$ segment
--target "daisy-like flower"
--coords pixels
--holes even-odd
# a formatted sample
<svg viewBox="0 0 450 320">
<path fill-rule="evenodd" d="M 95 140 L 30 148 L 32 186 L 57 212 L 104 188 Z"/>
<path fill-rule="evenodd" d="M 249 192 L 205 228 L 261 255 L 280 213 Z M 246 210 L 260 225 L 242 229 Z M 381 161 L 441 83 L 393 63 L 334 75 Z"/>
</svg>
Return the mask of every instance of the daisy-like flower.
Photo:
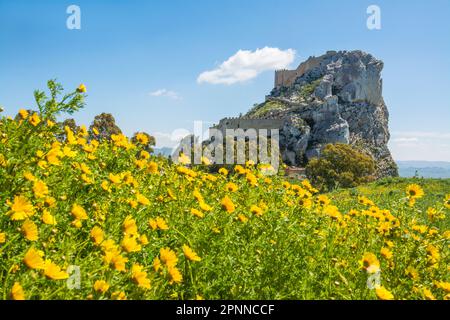
<svg viewBox="0 0 450 320">
<path fill-rule="evenodd" d="M 126 294 L 122 291 L 116 291 L 111 294 L 111 299 L 118 300 L 127 300 Z"/>
<path fill-rule="evenodd" d="M 109 285 L 106 281 L 102 280 L 96 280 L 93 287 L 95 291 L 103 294 L 104 293 L 108 290 L 110 286 Z"/>
<path fill-rule="evenodd" d="M 55 225 L 57 224 L 56 219 L 47 209 L 43 210 L 43 215 L 42 213 L 41 220 L 42 220 L 44 224 L 51 225 Z"/>
<path fill-rule="evenodd" d="M 87 89 L 85 85 L 84 84 L 80 84 L 77 89 L 77 92 L 82 93 L 86 93 Z"/>
<path fill-rule="evenodd" d="M 250 209 L 251 210 L 249 211 L 257 216 L 262 216 L 263 212 L 263 209 L 256 205 L 251 205 Z"/>
<path fill-rule="evenodd" d="M 44 269 L 45 267 L 45 263 L 43 259 L 43 255 L 44 255 L 42 251 L 39 251 L 33 248 L 30 248 L 26 253 L 24 257 L 23 262 L 31 269 Z"/>
<path fill-rule="evenodd" d="M 137 142 L 143 145 L 147 145 L 149 141 L 149 140 L 146 134 L 142 133 L 137 133 L 135 137 Z"/>
<path fill-rule="evenodd" d="M 46 184 L 42 181 L 38 180 L 34 182 L 33 189 L 34 194 L 36 198 L 45 198 L 48 194 L 48 188 Z"/>
<path fill-rule="evenodd" d="M 187 245 L 183 245 L 182 249 L 184 254 L 186 257 L 188 259 L 192 261 L 201 261 L 201 259 L 194 250 L 193 250 Z"/>
<path fill-rule="evenodd" d="M 425 299 L 428 300 L 436 300 L 436 299 L 432 292 L 427 288 L 423 288 L 422 293 Z"/>
<path fill-rule="evenodd" d="M 150 289 L 150 281 L 147 277 L 147 272 L 143 271 L 143 266 L 142 266 L 138 264 L 133 264 L 131 271 L 132 273 L 132 277 L 135 283 L 140 287 L 146 289 Z"/>
<path fill-rule="evenodd" d="M 112 183 L 116 184 L 120 184 L 122 180 L 121 176 L 118 174 L 116 175 L 112 173 L 109 174 L 109 179 Z"/>
<path fill-rule="evenodd" d="M 136 252 L 141 251 L 142 248 L 140 244 L 138 244 L 138 243 L 135 236 L 125 235 L 125 237 L 123 239 L 121 244 L 123 249 L 127 252 Z"/>
<path fill-rule="evenodd" d="M 14 300 L 25 300 L 25 294 L 23 289 L 19 282 L 15 282 L 11 290 L 11 298 Z"/>
<path fill-rule="evenodd" d="M 12 205 L 10 205 L 11 210 L 10 210 L 8 214 L 10 215 L 11 220 L 25 220 L 25 219 L 34 215 L 34 209 L 33 205 L 29 202 L 27 198 L 21 195 L 17 196 L 15 196 Z"/>
<path fill-rule="evenodd" d="M 382 286 L 379 287 L 375 289 L 377 297 L 381 300 L 394 300 L 394 295 L 384 287 Z"/>
<path fill-rule="evenodd" d="M 195 216 L 200 217 L 198 218 L 203 218 L 204 216 L 204 215 L 200 210 L 193 208 L 191 208 L 190 212 Z"/>
<path fill-rule="evenodd" d="M 238 214 L 238 219 L 242 222 L 244 223 L 248 222 L 248 218 L 244 215 L 242 214 Z"/>
<path fill-rule="evenodd" d="M 225 196 L 221 201 L 222 208 L 225 210 L 229 213 L 233 213 L 235 211 L 236 207 L 234 203 L 232 201 L 228 196 Z"/>
<path fill-rule="evenodd" d="M 139 238 L 140 243 L 143 245 L 147 245 L 149 243 L 148 239 L 146 235 L 141 235 Z"/>
<path fill-rule="evenodd" d="M 414 268 L 415 267 L 409 266 L 405 269 L 405 274 L 413 280 L 418 280 L 420 277 L 418 271 Z"/>
<path fill-rule="evenodd" d="M 219 173 L 225 176 L 229 175 L 228 174 L 228 170 L 224 168 L 220 168 L 218 171 Z"/>
<path fill-rule="evenodd" d="M 147 166 L 147 172 L 151 174 L 154 174 L 158 172 L 158 165 L 157 163 L 152 161 L 153 162 L 149 162 Z"/>
<path fill-rule="evenodd" d="M 410 199 L 418 199 L 424 196 L 424 192 L 422 188 L 418 185 L 416 184 L 412 184 L 407 186 L 406 191 L 407 197 Z"/>
<path fill-rule="evenodd" d="M 174 266 L 169 266 L 168 268 L 168 272 L 171 278 L 171 283 L 181 283 L 183 279 L 182 275 L 178 268 L 177 268 Z"/>
<path fill-rule="evenodd" d="M 383 247 L 382 249 L 381 247 L 380 253 L 383 257 L 389 260 L 393 257 L 393 255 L 392 251 L 388 248 L 387 247 Z"/>
<path fill-rule="evenodd" d="M 23 109 L 20 109 L 19 112 L 18 112 L 22 119 L 24 119 L 24 120 L 28 118 L 29 114 L 27 110 Z"/>
<path fill-rule="evenodd" d="M 36 225 L 33 221 L 26 219 L 21 228 L 21 230 L 26 239 L 30 241 L 37 241 L 39 237 L 38 229 Z"/>
<path fill-rule="evenodd" d="M 161 262 L 159 258 L 157 257 L 155 257 L 153 261 L 153 267 L 155 271 L 156 272 L 160 270 L 161 266 Z"/>
<path fill-rule="evenodd" d="M 52 260 L 47 259 L 45 262 L 44 274 L 47 278 L 55 280 L 61 280 L 66 279 L 68 278 L 68 274 L 64 271 L 62 271 L 60 267 L 51 261 Z"/>
<path fill-rule="evenodd" d="M 178 259 L 175 252 L 169 248 L 167 247 L 160 249 L 160 258 L 163 263 L 168 267 L 173 267 L 177 264 L 178 260 Z"/>
<path fill-rule="evenodd" d="M 185 164 L 184 165 L 192 163 L 191 162 L 191 158 L 186 155 L 183 153 L 181 153 L 178 158 L 178 162 L 181 164 Z"/>
<path fill-rule="evenodd" d="M 317 204 L 321 206 L 325 206 L 330 204 L 330 202 L 329 198 L 325 195 L 319 195 L 316 200 Z"/>
<path fill-rule="evenodd" d="M 156 220 L 157 227 L 161 230 L 168 230 L 169 228 L 168 224 L 167 224 L 166 220 L 160 217 L 157 217 Z"/>
<path fill-rule="evenodd" d="M 448 209 L 450 209 L 450 194 L 446 195 L 446 196 L 444 200 L 444 206 Z"/>
<path fill-rule="evenodd" d="M 98 226 L 95 226 L 91 229 L 90 234 L 90 235 L 96 245 L 100 245 L 103 242 L 104 238 L 104 233 L 102 229 Z"/>
<path fill-rule="evenodd" d="M 375 273 L 379 271 L 380 269 L 380 265 L 379 261 L 376 256 L 372 253 L 368 252 L 369 253 L 365 253 L 361 261 L 360 261 L 364 270 L 365 270 L 369 273 Z"/>
<path fill-rule="evenodd" d="M 84 208 L 77 204 L 74 204 L 72 208 L 71 213 L 75 218 L 77 220 L 84 220 L 88 219 L 88 217 Z"/>
<path fill-rule="evenodd" d="M 149 205 L 150 203 L 150 201 L 143 195 L 139 193 L 136 196 L 137 202 L 143 205 Z"/>
<path fill-rule="evenodd" d="M 37 126 L 41 121 L 41 119 L 40 119 L 38 114 L 37 113 L 33 113 L 33 115 L 29 118 L 29 122 L 34 126 Z"/>
<path fill-rule="evenodd" d="M 202 210 L 207 212 L 212 210 L 212 207 L 208 205 L 208 204 L 203 201 L 199 202 L 199 205 Z"/>
<path fill-rule="evenodd" d="M 238 186 L 234 183 L 232 182 L 228 182 L 225 186 L 225 190 L 229 192 L 234 192 L 238 190 Z"/>
<path fill-rule="evenodd" d="M 122 226 L 123 228 L 123 232 L 128 235 L 136 235 L 138 234 L 138 230 L 135 219 L 130 215 L 128 215 L 125 219 Z"/>
</svg>

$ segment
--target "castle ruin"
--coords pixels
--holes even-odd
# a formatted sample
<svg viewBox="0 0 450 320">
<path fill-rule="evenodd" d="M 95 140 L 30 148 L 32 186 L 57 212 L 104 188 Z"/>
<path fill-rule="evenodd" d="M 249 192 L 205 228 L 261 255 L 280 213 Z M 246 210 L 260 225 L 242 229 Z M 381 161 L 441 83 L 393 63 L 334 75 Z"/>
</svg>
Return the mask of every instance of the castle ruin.
<svg viewBox="0 0 450 320">
<path fill-rule="evenodd" d="M 322 60 L 323 62 L 323 57 L 328 55 L 332 55 L 336 53 L 335 51 L 329 51 L 323 56 L 317 57 L 312 57 L 314 56 L 309 57 L 306 61 L 302 62 L 295 70 L 288 70 L 284 69 L 275 71 L 274 88 L 278 89 L 282 87 L 291 87 L 294 83 L 296 79 L 300 77 L 306 73 L 310 70 L 319 65 Z"/>
</svg>

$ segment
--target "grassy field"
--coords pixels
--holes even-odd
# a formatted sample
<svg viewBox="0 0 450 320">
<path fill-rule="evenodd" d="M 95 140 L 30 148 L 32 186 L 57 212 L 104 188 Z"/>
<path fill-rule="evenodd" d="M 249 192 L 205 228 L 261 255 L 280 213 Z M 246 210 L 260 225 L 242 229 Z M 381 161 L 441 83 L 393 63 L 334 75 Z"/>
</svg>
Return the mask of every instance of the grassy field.
<svg viewBox="0 0 450 320">
<path fill-rule="evenodd" d="M 269 175 L 271 167 L 248 164 L 214 174 L 205 171 L 206 165 L 194 167 L 188 166 L 186 157 L 180 157 L 181 164 L 172 164 L 145 151 L 146 135 L 138 135 L 135 144 L 121 134 L 113 135 L 111 140 L 98 140 L 82 126 L 76 133 L 67 127 L 61 130 L 50 118 L 22 110 L 16 120 L 4 117 L 0 121 L 0 295 L 3 299 L 449 299 L 449 244 L 450 180 L 387 179 L 353 189 L 320 194 L 306 181 L 288 182 L 283 176 Z"/>
</svg>

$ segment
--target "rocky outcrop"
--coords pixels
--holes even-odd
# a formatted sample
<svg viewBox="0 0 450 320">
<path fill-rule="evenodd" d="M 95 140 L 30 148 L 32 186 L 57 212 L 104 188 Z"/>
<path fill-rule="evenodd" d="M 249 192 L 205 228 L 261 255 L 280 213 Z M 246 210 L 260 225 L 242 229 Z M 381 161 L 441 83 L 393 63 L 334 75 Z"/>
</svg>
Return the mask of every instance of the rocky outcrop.
<svg viewBox="0 0 450 320">
<path fill-rule="evenodd" d="M 283 160 L 290 165 L 303 165 L 311 158 L 320 156 L 322 148 L 329 143 L 344 143 L 354 145 L 372 155 L 377 162 L 377 177 L 392 176 L 398 176 L 397 168 L 388 148 L 387 144 L 390 137 L 388 127 L 388 111 L 382 96 L 382 87 L 381 72 L 383 68 L 383 62 L 362 51 L 330 51 L 319 57 L 312 57 L 302 64 L 301 73 L 297 72 L 298 77 L 294 81 L 290 81 L 284 85 L 278 80 L 277 85 L 267 97 L 266 101 L 250 110 L 242 119 L 272 119 L 283 120 L 280 129 L 280 148 Z"/>
</svg>

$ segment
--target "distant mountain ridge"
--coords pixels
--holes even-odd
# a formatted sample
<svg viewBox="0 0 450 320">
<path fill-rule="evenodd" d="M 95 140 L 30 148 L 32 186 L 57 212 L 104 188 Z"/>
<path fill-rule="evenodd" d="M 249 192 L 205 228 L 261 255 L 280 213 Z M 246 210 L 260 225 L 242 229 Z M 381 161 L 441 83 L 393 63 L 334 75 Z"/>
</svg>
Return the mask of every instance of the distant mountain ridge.
<svg viewBox="0 0 450 320">
<path fill-rule="evenodd" d="M 427 178 L 450 178 L 450 162 L 440 161 L 397 161 L 399 172 L 400 177 L 410 177 L 417 176 Z"/>
</svg>

